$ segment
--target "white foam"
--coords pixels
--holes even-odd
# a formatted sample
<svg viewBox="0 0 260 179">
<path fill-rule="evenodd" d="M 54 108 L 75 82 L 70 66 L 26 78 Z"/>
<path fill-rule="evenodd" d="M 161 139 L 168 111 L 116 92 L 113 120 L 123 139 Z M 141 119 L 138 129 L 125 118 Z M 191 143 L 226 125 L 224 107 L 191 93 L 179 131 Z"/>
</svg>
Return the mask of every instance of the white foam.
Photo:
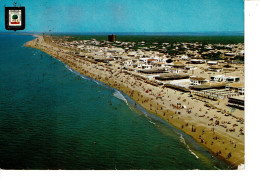
<svg viewBox="0 0 260 179">
<path fill-rule="evenodd" d="M 184 138 L 183 137 L 181 133 L 180 135 L 180 140 L 184 145 L 185 143 L 185 145 L 191 154 L 193 155 L 198 159 L 199 158 L 190 148 L 186 143 Z"/>
<path fill-rule="evenodd" d="M 86 79 L 87 79 L 87 77 L 83 75 L 81 75 L 81 78 Z"/>
<path fill-rule="evenodd" d="M 96 80 L 94 80 L 95 83 L 99 85 L 104 85 L 102 83 Z"/>
<path fill-rule="evenodd" d="M 74 73 L 72 69 L 69 65 L 64 66 L 73 73 Z"/>
<path fill-rule="evenodd" d="M 117 89 L 113 94 L 113 96 L 123 101 L 128 105 L 128 103 L 126 99 L 122 94 L 123 93 L 120 93 Z"/>
<path fill-rule="evenodd" d="M 88 76 L 83 75 L 76 71 L 72 69 L 69 65 L 65 65 L 66 68 L 73 73 L 80 76 L 82 78 L 86 80 L 90 80 L 90 78 L 86 77 Z"/>
<path fill-rule="evenodd" d="M 188 149 L 192 155 L 193 154 L 197 159 L 199 158 L 192 150 L 188 148 Z"/>
<path fill-rule="evenodd" d="M 150 123 L 156 126 L 156 123 L 152 122 L 153 121 L 148 120 Z"/>
</svg>

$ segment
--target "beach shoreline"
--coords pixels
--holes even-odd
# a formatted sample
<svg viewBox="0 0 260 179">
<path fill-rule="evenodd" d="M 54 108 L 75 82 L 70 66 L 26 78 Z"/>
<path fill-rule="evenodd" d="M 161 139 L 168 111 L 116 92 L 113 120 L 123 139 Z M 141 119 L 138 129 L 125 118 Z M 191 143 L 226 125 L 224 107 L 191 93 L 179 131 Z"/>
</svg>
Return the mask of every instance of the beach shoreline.
<svg viewBox="0 0 260 179">
<path fill-rule="evenodd" d="M 69 53 L 69 49 L 62 51 L 53 43 L 45 41 L 42 35 L 34 35 L 38 37 L 28 42 L 24 46 L 39 49 L 70 66 L 74 70 L 82 74 L 91 78 L 102 82 L 117 90 L 121 91 L 143 107 L 150 113 L 159 117 L 171 125 L 192 137 L 201 145 L 206 148 L 215 156 L 220 159 L 225 161 L 236 168 L 240 165 L 244 163 L 244 136 L 239 135 L 238 130 L 234 133 L 226 132 L 226 130 L 219 126 L 209 125 L 209 119 L 200 118 L 200 113 L 207 114 L 212 117 L 217 116 L 216 118 L 223 115 L 213 111 L 216 109 L 207 109 L 202 101 L 192 99 L 191 100 L 187 94 L 171 89 L 165 89 L 161 87 L 156 87 L 141 80 L 121 69 L 117 69 L 116 67 L 107 67 L 86 59 L 78 57 Z M 179 101 L 187 103 L 187 106 L 198 113 L 186 113 L 187 110 L 179 107 L 175 104 Z M 226 116 L 225 120 L 235 121 L 232 116 Z M 232 157 L 227 158 L 227 157 L 232 151 Z"/>
</svg>

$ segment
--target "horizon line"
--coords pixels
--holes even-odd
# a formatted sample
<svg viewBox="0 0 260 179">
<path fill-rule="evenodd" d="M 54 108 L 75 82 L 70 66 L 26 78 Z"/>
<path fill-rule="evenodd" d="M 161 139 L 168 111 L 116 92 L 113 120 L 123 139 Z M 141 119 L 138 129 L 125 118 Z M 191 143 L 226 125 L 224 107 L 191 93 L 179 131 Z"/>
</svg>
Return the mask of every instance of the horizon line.
<svg viewBox="0 0 260 179">
<path fill-rule="evenodd" d="M 26 31 L 15 31 L 14 33 L 18 33 L 18 34 L 22 33 L 40 34 L 44 33 L 49 34 L 76 34 L 96 35 L 107 35 L 111 34 L 120 35 L 164 35 L 168 36 L 173 35 L 195 35 L 229 35 L 233 36 L 235 35 L 244 36 L 244 31 L 214 31 L 196 32 L 44 32 Z M 11 31 L 0 31 L 0 33 L 12 33 Z"/>
</svg>

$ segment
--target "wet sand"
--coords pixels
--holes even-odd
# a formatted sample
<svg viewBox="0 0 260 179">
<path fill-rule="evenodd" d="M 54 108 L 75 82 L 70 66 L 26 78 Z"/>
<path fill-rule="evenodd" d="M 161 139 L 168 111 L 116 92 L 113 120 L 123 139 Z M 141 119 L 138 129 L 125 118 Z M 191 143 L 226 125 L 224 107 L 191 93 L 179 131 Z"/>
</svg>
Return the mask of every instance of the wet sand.
<svg viewBox="0 0 260 179">
<path fill-rule="evenodd" d="M 241 164 L 244 164 L 244 135 L 240 134 L 244 132 L 244 123 L 237 122 L 238 119 L 244 121 L 244 111 L 237 111 L 227 116 L 230 110 L 226 105 L 227 101 L 211 101 L 197 96 L 190 97 L 189 94 L 171 89 L 160 87 L 158 87 L 148 84 L 143 80 L 138 79 L 133 75 L 120 69 L 118 69 L 119 65 L 115 64 L 111 66 L 107 66 L 103 63 L 95 63 L 90 59 L 79 57 L 70 52 L 74 51 L 67 48 L 60 48 L 50 41 L 44 41 L 43 36 L 37 36 L 39 37 L 27 43 L 26 46 L 39 49 L 45 52 L 67 64 L 73 69 L 80 73 L 97 80 L 121 91 L 129 96 L 143 107 L 149 112 L 158 116 L 165 120 L 172 125 L 190 135 L 202 145 L 210 150 L 212 154 L 236 167 Z M 210 105 L 210 107 L 205 106 L 205 100 Z M 181 102 L 181 106 L 177 104 Z M 186 109 L 182 107 L 186 105 Z"/>
</svg>

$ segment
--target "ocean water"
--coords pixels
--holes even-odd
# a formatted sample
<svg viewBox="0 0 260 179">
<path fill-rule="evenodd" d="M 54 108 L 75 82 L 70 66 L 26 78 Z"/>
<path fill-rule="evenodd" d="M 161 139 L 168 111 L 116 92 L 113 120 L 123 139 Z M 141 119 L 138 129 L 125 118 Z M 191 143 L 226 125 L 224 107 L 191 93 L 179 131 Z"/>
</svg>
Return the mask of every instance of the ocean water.
<svg viewBox="0 0 260 179">
<path fill-rule="evenodd" d="M 214 157 L 190 137 L 171 126 L 161 119 L 148 113 L 141 106 L 137 105 L 126 95 L 104 84 L 77 73 L 63 63 L 41 51 L 22 46 L 34 37 L 27 35 L 0 35 L 0 168 L 5 169 L 75 169 L 79 170 L 96 169 L 122 170 L 135 169 L 163 170 L 168 169 L 233 169 L 229 165 Z"/>
</svg>

